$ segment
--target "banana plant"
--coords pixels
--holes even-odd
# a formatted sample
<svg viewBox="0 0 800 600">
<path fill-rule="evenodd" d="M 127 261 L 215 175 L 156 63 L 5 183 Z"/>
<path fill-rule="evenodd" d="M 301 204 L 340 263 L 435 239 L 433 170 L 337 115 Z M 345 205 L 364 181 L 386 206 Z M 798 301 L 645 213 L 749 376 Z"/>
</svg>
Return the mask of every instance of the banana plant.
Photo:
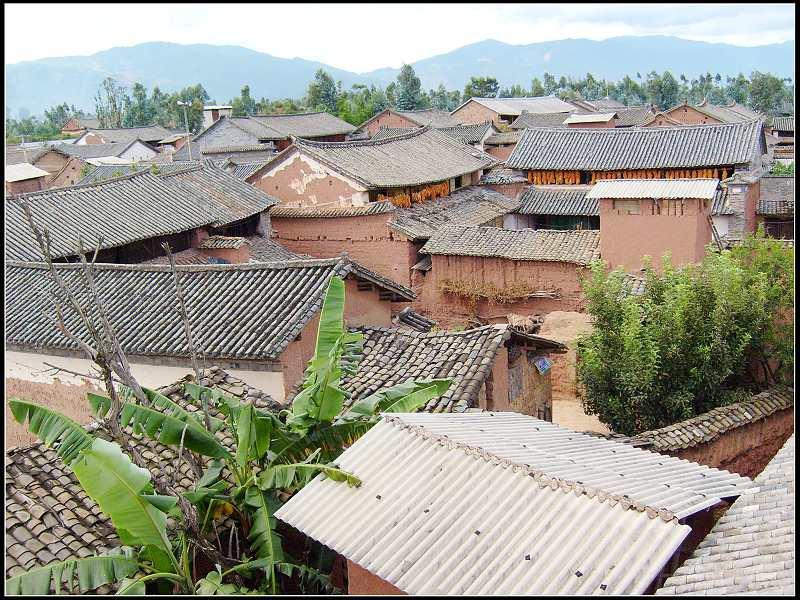
<svg viewBox="0 0 800 600">
<path fill-rule="evenodd" d="M 112 521 L 122 543 L 136 551 L 54 563 L 7 580 L 9 592 L 45 594 L 65 587 L 82 593 L 110 583 L 118 583 L 120 595 L 145 593 L 147 583 L 168 584 L 167 592 L 189 594 L 280 593 L 282 583 L 295 578 L 317 590 L 333 588 L 325 575 L 285 554 L 273 514 L 289 495 L 318 475 L 356 488 L 361 482 L 357 475 L 341 470 L 331 461 L 378 420 L 380 412 L 412 412 L 448 390 L 450 380 L 409 380 L 376 393 L 344 409 L 349 396 L 340 384 L 343 377 L 355 374 L 361 355 L 361 335 L 346 331 L 344 320 L 344 280 L 334 276 L 329 283 L 320 318 L 315 352 L 306 369 L 302 386 L 290 409 L 275 414 L 217 390 L 186 381 L 184 394 L 196 410 L 188 410 L 155 390 L 143 389 L 150 404 L 144 407 L 128 389 L 120 385 L 119 425 L 167 446 L 188 450 L 203 458 L 205 471 L 192 488 L 181 495 L 198 510 L 201 540 L 191 540 L 181 528 L 181 512 L 176 509 L 177 497 L 154 494 L 150 471 L 136 466 L 117 444 L 94 436 L 74 421 L 54 411 L 20 399 L 10 400 L 12 415 L 57 451 L 58 456 L 71 468 L 82 487 Z M 243 542 L 235 564 L 200 574 L 193 569 L 220 523 L 238 531 Z M 86 398 L 97 419 L 110 415 L 111 399 L 91 392 Z M 172 531 L 166 527 L 168 515 L 179 523 Z"/>
</svg>

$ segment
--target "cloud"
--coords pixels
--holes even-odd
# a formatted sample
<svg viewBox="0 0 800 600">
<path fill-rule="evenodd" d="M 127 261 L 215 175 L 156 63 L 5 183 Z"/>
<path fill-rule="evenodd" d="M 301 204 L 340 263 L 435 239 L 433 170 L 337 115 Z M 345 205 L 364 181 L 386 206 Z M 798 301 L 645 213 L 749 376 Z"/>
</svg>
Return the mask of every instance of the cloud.
<svg viewBox="0 0 800 600">
<path fill-rule="evenodd" d="M 116 46 L 127 46 L 154 41 L 242 46 L 284 58 L 300 57 L 357 72 L 412 62 L 489 38 L 516 45 L 570 38 L 604 39 L 623 35 L 671 35 L 694 40 L 750 45 L 773 43 L 794 39 L 794 7 L 790 5 L 619 5 L 430 4 L 226 4 L 158 5 L 112 4 L 102 5 L 50 4 L 45 11 L 33 4 L 5 4 L 6 63 L 50 57 L 92 54 Z M 74 20 L 75 14 L 81 14 L 80 33 L 65 34 L 63 24 Z M 413 32 L 413 43 L 400 42 L 401 33 Z M 31 27 L 35 23 L 35 43 L 31 43 Z"/>
</svg>

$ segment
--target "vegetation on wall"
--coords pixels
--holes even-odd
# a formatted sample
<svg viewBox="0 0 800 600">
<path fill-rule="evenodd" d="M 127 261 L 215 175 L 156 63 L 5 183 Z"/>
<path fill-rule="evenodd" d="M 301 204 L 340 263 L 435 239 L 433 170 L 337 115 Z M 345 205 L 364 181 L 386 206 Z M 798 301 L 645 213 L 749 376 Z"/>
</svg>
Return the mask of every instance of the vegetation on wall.
<svg viewBox="0 0 800 600">
<path fill-rule="evenodd" d="M 583 284 L 594 325 L 592 332 L 579 338 L 577 346 L 577 376 L 584 390 L 583 405 L 588 414 L 594 414 L 614 431 L 628 435 L 672 424 L 725 404 L 766 383 L 787 382 L 793 373 L 793 249 L 760 233 L 731 251 L 715 252 L 710 247 L 702 264 L 674 269 L 666 256 L 662 275 L 648 266 L 645 271 L 645 292 L 639 296 L 627 294 L 624 272 L 617 270 L 607 274 L 602 263 L 594 263 L 591 276 Z"/>
<path fill-rule="evenodd" d="M 464 299 L 473 311 L 478 301 L 484 301 L 505 304 L 521 301 L 535 297 L 541 297 L 558 298 L 558 292 L 536 289 L 524 281 L 516 281 L 508 285 L 500 287 L 491 282 L 484 282 L 444 279 L 439 284 L 439 291 L 443 294 L 449 294 Z"/>
<path fill-rule="evenodd" d="M 794 175 L 795 171 L 795 165 L 794 161 L 787 164 L 782 163 L 776 161 L 769 172 L 774 175 Z"/>
</svg>

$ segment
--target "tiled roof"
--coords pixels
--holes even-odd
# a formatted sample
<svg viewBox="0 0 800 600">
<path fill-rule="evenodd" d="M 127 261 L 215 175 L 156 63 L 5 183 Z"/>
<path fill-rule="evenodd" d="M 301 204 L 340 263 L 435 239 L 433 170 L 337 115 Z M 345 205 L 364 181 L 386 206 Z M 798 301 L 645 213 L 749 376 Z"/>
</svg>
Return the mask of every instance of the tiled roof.
<svg viewBox="0 0 800 600">
<path fill-rule="evenodd" d="M 493 134 L 486 139 L 484 143 L 487 146 L 497 146 L 517 143 L 521 137 L 520 131 L 513 131 L 509 132 L 501 132 Z"/>
<path fill-rule="evenodd" d="M 755 479 L 755 484 L 759 486 L 756 492 L 742 495 L 720 519 L 690 557 L 684 562 L 655 594 L 662 595 L 762 595 L 767 596 L 794 595 L 795 539 L 795 466 L 794 435 L 792 435 L 767 466 Z"/>
<path fill-rule="evenodd" d="M 569 99 L 565 101 L 581 110 L 589 112 L 596 112 L 613 111 L 626 108 L 625 104 L 616 100 L 609 98 L 604 98 L 596 100 L 572 99 Z"/>
<path fill-rule="evenodd" d="M 271 217 L 278 218 L 330 218 L 351 217 L 390 213 L 398 210 L 390 201 L 382 201 L 380 202 L 371 202 L 364 206 L 352 206 L 342 207 L 338 206 L 322 207 L 297 207 L 287 206 L 282 203 L 275 206 L 271 211 Z"/>
<path fill-rule="evenodd" d="M 545 113 L 533 113 L 524 111 L 509 125 L 511 129 L 523 129 L 533 127 L 561 127 L 566 119 L 571 115 L 567 112 Z"/>
<path fill-rule="evenodd" d="M 393 322 L 401 327 L 406 327 L 422 333 L 428 333 L 436 326 L 436 322 L 415 311 L 410 307 L 406 307 L 394 317 Z"/>
<path fill-rule="evenodd" d="M 746 400 L 716 408 L 692 418 L 662 428 L 641 433 L 636 436 L 638 440 L 648 443 L 650 448 L 659 452 L 667 452 L 684 449 L 711 442 L 732 429 L 748 425 L 766 418 L 778 411 L 792 408 L 794 404 L 793 388 L 775 388 L 758 394 Z"/>
<path fill-rule="evenodd" d="M 411 300 L 415 297 L 411 291 L 356 264 L 345 257 L 341 258 L 246 264 L 179 266 L 195 345 L 199 353 L 209 358 L 276 359 L 320 308 L 328 282 L 333 275 L 368 280 L 395 297 Z M 97 264 L 96 281 L 113 325 L 117 328 L 123 349 L 131 355 L 188 356 L 180 318 L 175 303 L 173 273 L 166 265 L 121 265 Z M 46 315 L 52 313 L 52 301 L 47 292 L 52 286 L 43 263 L 16 263 L 6 263 L 7 298 L 6 311 L 6 342 L 20 347 L 72 349 L 78 347 L 60 332 Z M 81 264 L 57 265 L 62 277 L 77 289 L 81 280 Z M 83 339 L 88 335 L 76 315 L 66 309 L 65 320 L 72 333 Z M 77 290 L 79 297 L 86 291 Z"/>
<path fill-rule="evenodd" d="M 99 144 L 72 144 L 59 146 L 58 150 L 70 155 L 83 159 L 87 159 L 109 157 L 117 157 L 122 153 L 137 140 L 136 139 L 127 141 Z"/>
<path fill-rule="evenodd" d="M 500 98 L 483 98 L 473 97 L 454 110 L 451 114 L 455 113 L 468 102 L 473 101 L 486 107 L 498 114 L 517 116 L 521 114 L 523 110 L 533 113 L 551 113 L 562 112 L 566 113 L 574 111 L 574 107 L 554 96 L 544 96 L 542 97 Z"/>
<path fill-rule="evenodd" d="M 643 594 L 692 529 L 673 518 L 692 514 L 720 501 L 720 482 L 727 482 L 726 494 L 737 496 L 753 486 L 751 481 L 736 475 L 563 429 L 551 423 L 515 413 L 471 412 L 456 414 L 419 413 L 388 415 L 336 459 L 338 466 L 361 477 L 361 487 L 348 488 L 317 477 L 277 511 L 275 516 L 407 593 L 434 595 L 522 595 Z"/>
<path fill-rule="evenodd" d="M 460 125 L 451 127 L 442 127 L 436 129 L 452 138 L 468 144 L 474 144 L 480 142 L 492 127 L 491 120 L 483 123 L 475 124 Z"/>
<path fill-rule="evenodd" d="M 375 141 L 385 140 L 409 133 L 413 128 L 394 127 L 387 127 L 381 126 L 375 134 L 370 138 L 365 138 Z"/>
<path fill-rule="evenodd" d="M 761 118 L 761 115 L 735 103 L 725 106 L 711 104 L 704 100 L 704 101 L 697 105 L 691 105 L 691 107 L 723 123 L 736 123 L 749 121 Z M 667 114 L 680 109 L 681 105 L 666 112 Z"/>
<path fill-rule="evenodd" d="M 587 198 L 588 187 L 580 189 L 565 189 L 561 186 L 557 187 L 529 186 L 520 197 L 520 207 L 516 212 L 520 214 L 541 215 L 599 216 L 598 200 Z"/>
<path fill-rule="evenodd" d="M 519 183 L 527 183 L 527 178 L 523 175 L 515 174 L 511 169 L 503 168 L 495 168 L 483 173 L 479 182 L 482 185 L 499 185 Z"/>
<path fill-rule="evenodd" d="M 603 180 L 599 181 L 590 188 L 587 194 L 587 198 L 594 199 L 606 198 L 611 199 L 640 199 L 644 198 L 661 199 L 680 199 L 685 198 L 711 200 L 716 196 L 719 185 L 719 179 L 647 179 Z"/>
<path fill-rule="evenodd" d="M 72 471 L 63 464 L 54 450 L 40 443 L 24 447 L 11 448 L 6 451 L 5 477 L 6 489 L 5 517 L 6 521 L 6 577 L 12 577 L 25 571 L 57 561 L 90 556 L 121 546 L 111 521 L 86 494 Z M 131 439 L 154 477 L 172 476 L 176 464 L 181 465 L 175 480 L 178 491 L 187 491 L 193 487 L 195 478 L 186 461 L 177 461 L 177 450 L 146 437 L 134 435 Z M 258 407 L 275 409 L 279 406 L 267 395 L 217 368 L 204 370 L 200 383 L 221 388 L 228 394 L 251 401 Z M 182 392 L 182 381 L 158 390 L 190 412 L 198 410 Z M 234 447 L 234 440 L 227 435 L 221 440 L 229 449 Z"/>
<path fill-rule="evenodd" d="M 794 216 L 794 176 L 774 176 L 771 175 L 760 178 L 760 195 L 756 214 L 768 216 L 783 216 L 785 217 Z"/>
<path fill-rule="evenodd" d="M 434 129 L 422 127 L 388 139 L 344 142 L 315 142 L 297 139 L 285 152 L 291 152 L 294 147 L 370 189 L 413 186 L 443 181 L 489 167 L 497 162 L 494 158 L 476 149 L 457 141 Z M 280 160 L 282 153 L 274 160 Z"/>
<path fill-rule="evenodd" d="M 88 128 L 84 135 L 87 133 L 97 133 L 109 142 L 114 143 L 120 142 L 125 143 L 129 143 L 137 139 L 147 142 L 156 142 L 171 135 L 173 133 L 165 128 L 158 125 L 153 125 L 149 126 L 125 128 Z"/>
<path fill-rule="evenodd" d="M 625 273 L 622 282 L 622 295 L 637 296 L 643 295 L 646 290 L 646 278 L 633 274 Z"/>
<path fill-rule="evenodd" d="M 419 252 L 438 255 L 475 256 L 504 258 L 510 260 L 519 260 L 573 263 L 579 265 L 587 265 L 593 260 L 599 258 L 599 230 L 557 230 L 531 229 L 511 230 L 494 227 L 468 227 L 448 226 L 438 230 Z"/>
<path fill-rule="evenodd" d="M 352 396 L 348 401 L 348 405 L 383 388 L 403 382 L 408 379 L 449 378 L 453 380 L 450 388 L 439 398 L 430 401 L 422 410 L 433 412 L 462 412 L 477 405 L 480 391 L 493 366 L 497 353 L 506 341 L 519 334 L 506 325 L 488 325 L 464 331 L 423 332 L 397 328 L 366 327 L 358 329 L 364 333 L 364 354 L 355 376 L 343 380 L 343 386 Z M 545 348 L 553 348 L 554 342 L 542 339 L 538 341 L 524 337 L 530 345 Z"/>
<path fill-rule="evenodd" d="M 450 113 L 442 110 L 431 108 L 412 111 L 392 111 L 410 120 L 420 126 L 424 126 L 429 125 L 437 128 L 457 126 L 461 124 L 458 119 L 452 117 Z"/>
<path fill-rule="evenodd" d="M 728 187 L 726 186 L 718 189 L 712 201 L 711 212 L 712 216 L 721 215 L 731 215 L 735 214 L 733 209 L 728 202 Z"/>
<path fill-rule="evenodd" d="M 346 134 L 357 129 L 352 125 L 327 112 L 313 112 L 309 113 L 273 115 L 257 115 L 249 118 L 281 133 L 286 137 L 292 136 L 303 138 L 321 137 Z"/>
<path fill-rule="evenodd" d="M 203 240 L 197 247 L 203 249 L 238 249 L 244 246 L 251 245 L 247 238 L 243 237 L 230 236 L 214 235 Z"/>
<path fill-rule="evenodd" d="M 43 177 L 48 176 L 48 172 L 33 165 L 25 162 L 15 164 L 7 165 L 5 171 L 5 182 L 14 182 Z"/>
<path fill-rule="evenodd" d="M 519 206 L 519 202 L 493 190 L 477 186 L 470 186 L 458 190 L 445 197 L 417 204 L 405 209 L 398 209 L 389 226 L 414 241 L 426 240 L 443 226 L 452 224 L 465 225 L 482 225 L 515 210 Z"/>
<path fill-rule="evenodd" d="M 233 238 L 246 240 L 249 246 L 250 256 L 250 262 L 281 262 L 311 259 L 310 256 L 294 253 L 272 240 L 263 236 L 256 235 L 246 238 Z M 190 248 L 185 250 L 173 253 L 176 264 L 191 265 L 221 264 L 217 261 L 212 260 L 209 255 L 197 248 Z M 139 264 L 164 265 L 170 264 L 167 256 L 161 256 Z"/>
<path fill-rule="evenodd" d="M 776 131 L 781 131 L 794 132 L 794 117 L 774 117 L 772 120 L 772 128 Z"/>
<path fill-rule="evenodd" d="M 506 161 L 508 167 L 516 169 L 545 170 L 601 170 L 700 167 L 747 164 L 763 149 L 762 123 L 756 121 L 736 124 L 643 128 L 575 129 L 548 129 L 542 128 L 526 129 L 511 155 Z"/>
<path fill-rule="evenodd" d="M 653 113 L 650 106 L 640 106 L 638 107 L 632 107 L 616 109 L 617 116 L 616 127 L 624 127 L 639 126 L 650 120 L 653 115 Z"/>
<path fill-rule="evenodd" d="M 265 161 L 258 161 L 256 162 L 238 163 L 231 162 L 232 169 L 231 174 L 238 179 L 245 180 L 256 172 L 268 162 Z"/>
<path fill-rule="evenodd" d="M 151 165 L 140 162 L 134 165 L 107 165 L 91 166 L 88 174 L 75 184 L 80 185 L 98 183 L 105 180 L 127 175 L 151 171 Z M 170 163 L 158 163 L 157 167 L 159 174 L 165 174 L 170 172 L 200 165 L 199 161 L 182 161 Z"/>
</svg>

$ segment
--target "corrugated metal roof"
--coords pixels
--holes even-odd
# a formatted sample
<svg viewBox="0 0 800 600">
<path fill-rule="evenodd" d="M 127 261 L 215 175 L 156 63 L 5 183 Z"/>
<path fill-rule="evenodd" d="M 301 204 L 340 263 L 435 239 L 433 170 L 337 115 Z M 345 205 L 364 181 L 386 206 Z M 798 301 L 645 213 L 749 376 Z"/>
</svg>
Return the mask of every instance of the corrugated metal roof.
<svg viewBox="0 0 800 600">
<path fill-rule="evenodd" d="M 520 198 L 520 207 L 516 212 L 520 214 L 541 215 L 597 216 L 600 214 L 597 199 L 587 198 L 588 186 L 583 189 L 566 189 L 562 186 L 556 187 L 530 186 L 523 193 Z"/>
<path fill-rule="evenodd" d="M 509 168 L 532 170 L 604 170 L 727 166 L 750 163 L 763 149 L 762 123 L 758 121 L 732 124 L 644 128 L 608 128 L 598 129 L 576 128 L 526 128 L 506 163 Z"/>
<path fill-rule="evenodd" d="M 29 163 L 24 162 L 15 164 L 7 165 L 5 171 L 5 181 L 9 182 L 13 182 L 43 177 L 48 175 L 49 173 Z"/>
<path fill-rule="evenodd" d="M 722 517 L 693 553 L 675 572 L 656 593 L 660 595 L 765 595 L 794 595 L 795 581 L 795 522 L 795 468 L 794 435 L 792 435 L 754 482 L 759 486 L 756 493 L 742 495 Z"/>
<path fill-rule="evenodd" d="M 416 414 L 384 415 L 384 419 L 338 458 L 338 466 L 359 476 L 363 485 L 353 489 L 318 476 L 275 513 L 279 518 L 409 594 L 635 594 L 644 592 L 690 531 L 672 517 L 679 512 L 687 514 L 716 502 L 725 482 L 739 482 L 723 493 L 737 495 L 753 484 L 747 479 L 703 466 L 563 429 L 550 423 L 514 413 Z"/>
<path fill-rule="evenodd" d="M 693 198 L 711 200 L 715 197 L 719 184 L 719 179 L 630 179 L 628 180 L 602 180 L 597 182 L 586 195 L 586 199 L 614 199 L 637 198 L 672 199 Z"/>
<path fill-rule="evenodd" d="M 607 122 L 613 119 L 617 114 L 613 112 L 608 113 L 575 114 L 574 114 L 563 121 L 564 125 L 584 123 Z"/>
</svg>

